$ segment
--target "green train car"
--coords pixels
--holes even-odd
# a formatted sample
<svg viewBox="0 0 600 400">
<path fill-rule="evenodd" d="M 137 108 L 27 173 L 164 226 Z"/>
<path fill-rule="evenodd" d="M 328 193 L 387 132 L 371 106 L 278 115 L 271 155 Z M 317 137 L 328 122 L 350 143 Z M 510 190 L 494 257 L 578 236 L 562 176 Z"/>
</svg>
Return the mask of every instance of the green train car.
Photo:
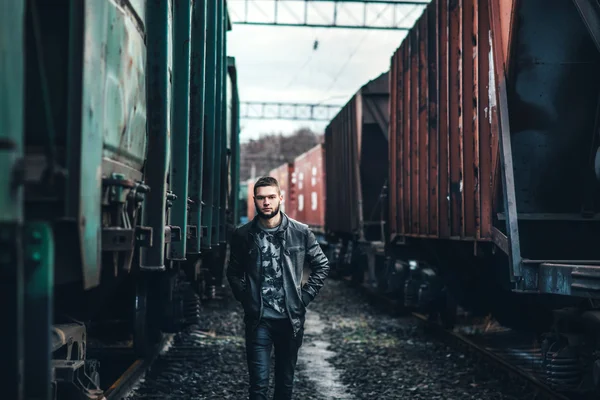
<svg viewBox="0 0 600 400">
<path fill-rule="evenodd" d="M 0 360 L 6 399 L 91 398 L 102 397 L 102 371 L 90 356 L 99 339 L 122 344 L 140 359 L 151 353 L 162 333 L 179 330 L 185 318 L 183 297 L 193 289 L 203 297 L 221 284 L 229 229 L 239 218 L 239 106 L 235 60 L 226 54 L 226 38 L 231 26 L 225 0 L 3 0 L 0 5 L 0 294 L 5 352 Z"/>
</svg>

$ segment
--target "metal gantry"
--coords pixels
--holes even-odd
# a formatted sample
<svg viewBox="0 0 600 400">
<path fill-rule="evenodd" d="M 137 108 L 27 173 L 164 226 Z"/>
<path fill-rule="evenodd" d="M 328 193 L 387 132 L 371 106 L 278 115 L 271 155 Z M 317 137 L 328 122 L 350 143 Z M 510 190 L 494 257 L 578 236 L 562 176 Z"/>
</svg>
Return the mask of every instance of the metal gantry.
<svg viewBox="0 0 600 400">
<path fill-rule="evenodd" d="M 288 120 L 317 121 L 328 121 L 332 119 L 342 106 L 338 105 L 305 104 L 297 103 L 262 102 L 240 102 L 241 110 L 240 117 L 244 119 Z"/>
<path fill-rule="evenodd" d="M 409 30 L 420 14 L 414 11 L 422 11 L 430 0 L 234 0 L 230 1 L 230 6 L 233 24 L 273 26 L 333 28 L 356 29 L 395 30 Z"/>
</svg>

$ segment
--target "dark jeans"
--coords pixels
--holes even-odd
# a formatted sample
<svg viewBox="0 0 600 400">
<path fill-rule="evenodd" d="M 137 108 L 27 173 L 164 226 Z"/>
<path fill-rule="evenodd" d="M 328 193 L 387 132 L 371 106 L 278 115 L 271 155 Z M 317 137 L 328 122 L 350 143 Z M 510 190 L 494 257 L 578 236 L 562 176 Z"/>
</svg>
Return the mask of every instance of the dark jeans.
<svg viewBox="0 0 600 400">
<path fill-rule="evenodd" d="M 246 350 L 250 384 L 249 395 L 249 400 L 267 400 L 267 393 L 269 386 L 269 380 L 271 353 L 273 346 L 275 351 L 275 381 L 274 400 L 291 400 L 292 396 L 294 372 L 297 360 L 298 351 L 302 343 L 303 337 L 303 327 L 294 338 L 291 324 L 289 319 L 262 319 L 255 331 L 250 328 L 246 328 Z"/>
</svg>

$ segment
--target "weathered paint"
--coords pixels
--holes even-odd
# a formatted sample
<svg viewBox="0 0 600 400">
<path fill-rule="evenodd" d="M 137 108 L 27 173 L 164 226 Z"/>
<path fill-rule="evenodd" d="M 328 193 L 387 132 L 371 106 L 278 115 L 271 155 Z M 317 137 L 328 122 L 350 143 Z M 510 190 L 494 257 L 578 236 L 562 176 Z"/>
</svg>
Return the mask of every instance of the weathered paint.
<svg viewBox="0 0 600 400">
<path fill-rule="evenodd" d="M 215 113 L 214 164 L 212 172 L 213 176 L 213 206 L 211 246 L 218 246 L 220 237 L 220 229 L 221 211 L 223 207 L 221 190 L 222 188 L 222 171 L 223 149 L 225 129 L 223 125 L 224 120 L 223 116 L 224 108 L 224 76 L 225 72 L 224 53 L 224 11 L 223 2 L 217 0 L 217 55 L 215 77 L 216 81 L 215 102 Z"/>
<path fill-rule="evenodd" d="M 201 244 L 202 209 L 203 189 L 204 146 L 205 118 L 205 94 L 206 86 L 205 81 L 206 75 L 205 68 L 207 44 L 206 46 L 207 30 L 206 19 L 207 5 L 206 1 L 194 1 L 192 11 L 192 28 L 190 74 L 190 105 L 189 162 L 189 195 L 192 202 L 190 209 L 190 225 L 196 226 L 197 236 L 190 241 L 187 252 L 193 254 L 200 254 Z"/>
<path fill-rule="evenodd" d="M 24 128 L 25 55 L 24 50 L 25 28 L 24 24 L 25 0 L 8 0 L 0 3 L 0 276 L 0 303 L 2 307 L 0 317 L 4 323 L 0 339 L 6 346 L 0 361 L 0 370 L 5 381 L 4 396 L 13 399 L 22 399 L 23 394 L 24 320 L 23 310 L 24 304 L 24 266 L 20 249 L 23 218 L 23 190 L 21 185 L 15 183 L 18 161 L 23 156 Z"/>
<path fill-rule="evenodd" d="M 140 170 L 144 163 L 146 147 L 146 88 L 145 75 L 146 71 L 145 54 L 146 50 L 143 37 L 138 30 L 135 19 L 131 13 L 112 4 L 107 2 L 105 13 L 106 20 L 101 22 L 106 24 L 103 36 L 93 38 L 103 44 L 103 51 L 98 60 L 103 66 L 103 72 L 104 85 L 97 85 L 83 88 L 92 96 L 96 96 L 95 91 L 103 90 L 103 107 L 96 112 L 103 112 L 98 117 L 103 119 L 103 156 Z M 110 176 L 115 170 L 102 171 L 105 176 Z"/>
<path fill-rule="evenodd" d="M 424 122 L 428 128 L 429 132 L 428 137 L 429 158 L 424 166 L 428 174 L 427 188 L 429 193 L 428 200 L 429 204 L 428 211 L 428 231 L 435 235 L 439 233 L 439 165 L 431 161 L 439 158 L 439 145 L 440 141 L 439 134 L 439 101 L 438 96 L 439 90 L 438 73 L 439 75 L 438 41 L 433 38 L 438 38 L 439 32 L 438 18 L 439 12 L 438 6 L 434 4 L 433 6 L 428 7 L 426 11 L 427 15 L 427 83 L 428 81 L 427 121 Z"/>
<path fill-rule="evenodd" d="M 138 67 L 145 62 L 142 37 L 131 22 L 130 17 L 110 2 L 100 2 L 88 0 L 83 5 L 83 16 L 84 40 L 80 44 L 83 48 L 83 82 L 81 88 L 81 109 L 73 112 L 81 111 L 81 131 L 76 125 L 69 133 L 69 140 L 80 143 L 80 149 L 70 149 L 80 154 L 79 165 L 72 164 L 73 177 L 80 181 L 71 183 L 80 189 L 77 198 L 78 206 L 72 209 L 78 211 L 77 216 L 82 255 L 82 264 L 85 288 L 90 288 L 99 284 L 101 260 L 101 211 L 99 199 L 101 195 L 102 175 L 101 166 L 105 137 L 109 150 L 112 136 L 117 130 L 121 135 L 124 129 L 126 133 L 123 137 L 127 139 L 129 131 L 138 141 L 140 136 L 145 137 L 145 120 L 140 121 L 134 115 L 126 115 L 134 108 L 113 108 L 116 101 L 132 101 L 132 106 L 138 103 L 139 96 L 144 97 L 145 91 L 136 91 L 136 85 L 141 83 L 143 89 L 143 81 L 127 75 L 143 72 L 143 67 Z M 123 63 L 117 48 L 123 44 L 113 40 L 122 40 L 130 37 L 131 47 L 127 49 L 131 57 L 131 68 L 128 62 Z M 132 90 L 121 90 L 119 84 L 130 86 Z M 106 102 L 105 96 L 113 96 L 113 102 Z M 114 21 L 112 33 L 107 21 Z M 133 161 L 133 157 L 124 157 L 120 160 Z M 131 78 L 131 84 L 120 79 Z M 145 107 L 138 111 L 144 115 Z M 81 15 L 73 15 L 72 18 L 81 18 Z M 98 82 L 106 82 L 106 85 L 98 85 Z"/>
<path fill-rule="evenodd" d="M 488 103 L 489 73 L 487 54 L 480 56 L 480 36 L 487 40 L 489 29 L 489 16 L 481 17 L 480 0 L 442 0 L 430 3 L 392 59 L 392 95 L 395 99 L 391 110 L 392 132 L 395 151 L 390 153 L 391 192 L 397 200 L 390 204 L 390 214 L 396 218 L 389 231 L 392 236 L 404 236 L 479 239 L 491 240 L 491 193 L 493 170 L 491 155 L 497 148 L 491 149 L 489 121 L 480 119 L 482 103 L 486 108 Z"/>
<path fill-rule="evenodd" d="M 203 193 L 203 200 L 204 204 L 202 212 L 202 223 L 203 229 L 202 244 L 202 248 L 210 249 L 212 242 L 212 234 L 214 207 L 215 154 L 216 126 L 217 105 L 216 101 L 217 79 L 218 75 L 217 68 L 218 49 L 217 30 L 218 9 L 216 0 L 208 0 L 207 9 L 206 64 L 205 70 L 206 74 L 205 85 L 206 83 L 205 102 L 205 124 L 203 154 L 204 161 L 203 172 Z"/>
<path fill-rule="evenodd" d="M 173 156 L 171 162 L 170 190 L 178 197 L 172 207 L 170 225 L 179 226 L 182 232 L 181 241 L 170 243 L 169 259 L 185 259 L 187 243 L 187 210 L 189 155 L 189 113 L 190 63 L 191 23 L 190 19 L 191 13 L 189 1 L 175 1 L 173 10 L 174 30 L 173 63 L 174 67 L 173 76 L 173 106 L 171 146 L 173 150 Z"/>
<path fill-rule="evenodd" d="M 218 240 L 222 247 L 226 245 L 227 211 L 230 207 L 228 194 L 231 187 L 229 184 L 228 163 L 231 152 L 230 143 L 228 139 L 228 122 L 229 109 L 227 105 L 228 93 L 228 89 L 227 50 L 226 52 L 227 44 L 227 29 L 228 23 L 226 10 L 224 7 L 223 14 L 221 55 L 222 65 L 220 70 L 222 75 L 221 116 L 220 114 L 221 124 L 221 151 L 220 176 L 220 195 L 219 236 Z"/>
<path fill-rule="evenodd" d="M 325 133 L 325 161 L 327 194 L 326 203 L 326 230 L 333 234 L 357 235 L 367 239 L 379 238 L 380 207 L 384 204 L 380 201 L 380 195 L 388 174 L 387 157 L 381 157 L 388 152 L 389 98 L 389 73 L 385 73 L 363 86 L 340 111 L 327 127 Z"/>
<path fill-rule="evenodd" d="M 231 216 L 231 221 L 234 226 L 237 226 L 240 216 L 238 194 L 240 190 L 240 183 L 239 179 L 240 171 L 240 146 L 239 135 L 240 129 L 239 118 L 240 114 L 239 110 L 240 104 L 237 83 L 237 71 L 234 57 L 228 57 L 228 72 L 231 83 L 228 93 L 228 97 L 230 118 L 228 118 L 228 131 L 231 150 L 230 167 L 229 171 L 231 196 L 230 202 Z"/>
<path fill-rule="evenodd" d="M 510 52 L 511 34 L 512 30 L 511 27 L 513 23 L 515 3 L 518 0 L 499 0 L 498 2 L 500 26 L 501 31 L 499 34 L 501 39 L 502 47 L 503 62 L 507 65 L 510 56 Z M 487 6 L 489 3 L 486 3 Z M 500 59 L 497 61 L 500 62 Z"/>
<path fill-rule="evenodd" d="M 0 166 L 0 222 L 22 222 L 23 215 L 22 204 L 22 185 L 15 185 L 15 176 L 17 163 L 23 154 L 24 118 L 24 81 L 25 55 L 23 51 L 24 45 L 24 1 L 10 0 L 0 5 Z"/>
<path fill-rule="evenodd" d="M 325 174 L 326 174 L 324 162 L 324 144 L 319 144 L 294 159 L 293 172 L 293 181 L 295 181 L 295 189 L 296 205 L 295 218 L 299 221 L 308 225 L 314 230 L 323 232 L 325 224 Z"/>
<path fill-rule="evenodd" d="M 148 27 L 147 38 L 147 71 L 146 75 L 147 86 L 146 90 L 148 117 L 148 141 L 147 162 L 145 166 L 144 177 L 145 182 L 150 188 L 150 192 L 146 196 L 143 207 L 143 214 L 144 225 L 152 227 L 152 247 L 142 249 L 141 256 L 141 265 L 142 269 L 159 270 L 165 268 L 165 236 L 164 232 L 166 224 L 166 190 L 169 150 L 170 146 L 168 94 L 169 90 L 169 72 L 168 68 L 170 32 L 169 27 L 170 3 L 156 2 L 148 2 L 146 10 L 146 22 Z"/>
</svg>

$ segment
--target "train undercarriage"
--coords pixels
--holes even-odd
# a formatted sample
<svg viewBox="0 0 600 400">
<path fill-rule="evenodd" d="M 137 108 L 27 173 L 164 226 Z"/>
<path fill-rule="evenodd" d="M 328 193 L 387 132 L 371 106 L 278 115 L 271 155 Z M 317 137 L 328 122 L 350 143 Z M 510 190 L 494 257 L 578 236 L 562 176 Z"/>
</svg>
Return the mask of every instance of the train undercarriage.
<svg viewBox="0 0 600 400">
<path fill-rule="evenodd" d="M 165 334 L 178 332 L 198 322 L 202 305 L 214 299 L 222 282 L 224 260 L 219 252 L 210 253 L 195 262 L 173 263 L 167 271 L 153 272 L 134 272 L 115 281 L 113 285 L 89 291 L 67 286 L 57 288 L 54 299 L 54 323 L 51 330 L 51 378 L 53 399 L 101 399 L 104 393 L 118 377 L 120 363 L 124 368 L 131 362 L 152 357 Z"/>
</svg>

